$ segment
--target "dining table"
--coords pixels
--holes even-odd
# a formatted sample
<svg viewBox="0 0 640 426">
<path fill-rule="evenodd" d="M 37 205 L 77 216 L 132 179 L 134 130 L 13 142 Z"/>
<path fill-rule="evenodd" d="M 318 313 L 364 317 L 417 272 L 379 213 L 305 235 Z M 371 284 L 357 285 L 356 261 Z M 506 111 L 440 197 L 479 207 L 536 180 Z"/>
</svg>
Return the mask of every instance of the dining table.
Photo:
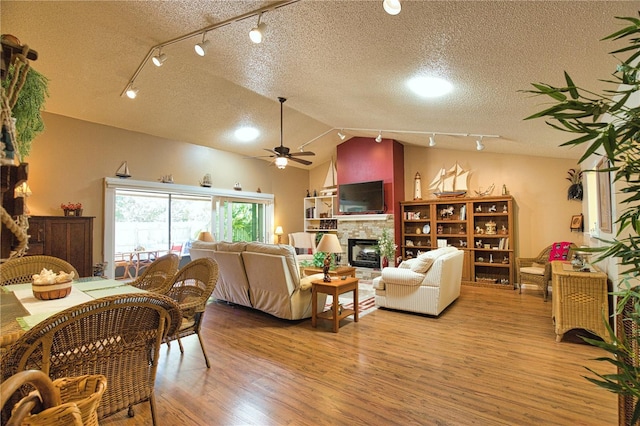
<svg viewBox="0 0 640 426">
<path fill-rule="evenodd" d="M 49 300 L 42 300 L 35 297 L 32 291 L 32 284 L 28 283 L 0 286 L 0 349 L 6 348 L 15 342 L 28 330 L 40 322 L 51 316 L 68 308 L 96 299 L 109 296 L 132 293 L 143 293 L 147 291 L 130 285 L 120 280 L 106 279 L 99 277 L 87 277 L 74 280 L 72 284 L 71 292 L 64 298 Z"/>
</svg>

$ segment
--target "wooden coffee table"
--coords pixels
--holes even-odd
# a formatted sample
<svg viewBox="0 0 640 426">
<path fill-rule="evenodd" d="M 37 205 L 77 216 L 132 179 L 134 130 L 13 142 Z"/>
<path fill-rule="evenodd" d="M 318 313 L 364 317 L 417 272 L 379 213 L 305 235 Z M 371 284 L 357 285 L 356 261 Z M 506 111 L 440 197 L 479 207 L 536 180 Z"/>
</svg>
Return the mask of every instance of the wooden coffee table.
<svg viewBox="0 0 640 426">
<path fill-rule="evenodd" d="M 356 268 L 347 266 L 340 266 L 329 271 L 329 275 L 333 277 L 340 277 L 344 276 L 356 278 Z M 323 273 L 323 268 L 309 267 L 303 268 L 303 273 L 306 277 L 314 274 Z"/>
<path fill-rule="evenodd" d="M 339 327 L 340 320 L 354 314 L 354 321 L 358 322 L 359 309 L 358 304 L 358 284 L 359 280 L 356 278 L 349 277 L 343 280 L 341 279 L 332 279 L 331 282 L 325 282 L 321 280 L 312 281 L 312 326 L 316 327 L 318 318 L 333 321 L 333 332 L 337 334 Z M 317 298 L 318 293 L 323 293 L 332 296 L 332 309 L 318 313 Z M 350 291 L 353 291 L 354 309 L 342 309 L 337 296 Z"/>
</svg>

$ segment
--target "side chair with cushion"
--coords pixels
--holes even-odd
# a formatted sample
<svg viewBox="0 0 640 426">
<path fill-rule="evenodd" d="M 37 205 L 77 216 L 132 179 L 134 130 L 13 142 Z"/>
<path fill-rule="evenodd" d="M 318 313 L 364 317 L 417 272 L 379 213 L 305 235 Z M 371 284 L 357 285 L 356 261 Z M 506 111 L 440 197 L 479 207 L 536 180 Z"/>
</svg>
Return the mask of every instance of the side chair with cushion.
<svg viewBox="0 0 640 426">
<path fill-rule="evenodd" d="M 288 234 L 289 245 L 293 246 L 296 252 L 296 257 L 298 261 L 309 261 L 313 260 L 313 256 L 316 252 L 316 246 L 317 248 L 316 239 L 316 233 L 300 232 L 296 232 Z"/>
<path fill-rule="evenodd" d="M 11 259 L 4 263 L 0 264 L 0 285 L 8 285 L 32 282 L 32 275 L 40 273 L 44 267 L 56 273 L 63 271 L 66 273 L 74 272 L 75 278 L 79 278 L 78 270 L 69 263 L 62 259 L 50 256 L 40 255 L 34 256 L 25 256 Z"/>
<path fill-rule="evenodd" d="M 182 354 L 184 353 L 181 338 L 197 334 L 207 368 L 211 368 L 208 358 L 200 333 L 203 318 L 207 302 L 215 288 L 218 278 L 218 265 L 214 260 L 205 257 L 192 261 L 183 267 L 175 276 L 170 286 L 165 294 L 179 304 L 182 314 L 181 324 L 175 333 L 168 335 L 165 340 L 168 344 L 171 340 L 177 340 Z"/>
<path fill-rule="evenodd" d="M 152 292 L 165 293 L 171 284 L 174 277 L 178 270 L 178 266 L 180 259 L 178 255 L 170 253 L 158 258 L 145 268 L 140 276 L 130 283 L 132 286 Z"/>
<path fill-rule="evenodd" d="M 178 304 L 166 296 L 153 293 L 132 293 L 96 299 L 64 310 L 40 322 L 9 347 L 0 360 L 2 381 L 23 370 L 41 370 L 53 380 L 60 378 L 87 375 L 104 375 L 107 380 L 107 386 L 97 411 L 99 420 L 126 409 L 133 417 L 133 405 L 148 401 L 150 405 L 153 424 L 157 424 L 154 391 L 154 387 L 159 355 L 159 349 L 166 335 L 173 335 L 180 324 L 181 314 Z"/>
<path fill-rule="evenodd" d="M 522 257 L 516 258 L 516 269 L 519 292 L 522 293 L 522 284 L 534 284 L 543 290 L 545 303 L 548 298 L 548 286 L 551 279 L 551 260 L 565 260 L 570 259 L 577 246 L 575 244 L 566 242 L 558 242 L 546 247 L 535 257 Z"/>
</svg>

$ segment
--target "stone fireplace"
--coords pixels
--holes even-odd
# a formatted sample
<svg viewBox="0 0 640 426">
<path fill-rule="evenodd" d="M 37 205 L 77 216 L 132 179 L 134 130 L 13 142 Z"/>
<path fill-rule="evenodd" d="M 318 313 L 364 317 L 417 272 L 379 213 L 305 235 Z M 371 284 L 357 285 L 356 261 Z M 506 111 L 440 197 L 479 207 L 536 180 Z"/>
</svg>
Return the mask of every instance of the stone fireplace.
<svg viewBox="0 0 640 426">
<path fill-rule="evenodd" d="M 376 250 L 377 240 L 373 239 L 356 239 L 350 238 L 348 241 L 348 252 L 347 263 L 355 267 L 378 268 L 380 265 L 380 257 Z"/>
<path fill-rule="evenodd" d="M 337 234 L 344 251 L 347 256 L 342 257 L 342 264 L 349 264 L 356 267 L 356 276 L 361 279 L 372 279 L 380 274 L 380 261 L 378 257 L 375 262 L 368 256 L 372 251 L 376 252 L 371 245 L 377 245 L 378 240 L 381 235 L 384 228 L 388 229 L 389 233 L 393 239 L 394 233 L 394 216 L 390 214 L 373 214 L 369 215 L 353 215 L 337 216 L 338 229 Z M 368 261 L 366 266 L 359 266 L 357 258 L 355 265 L 352 259 L 355 253 L 356 258 L 359 253 L 364 254 L 363 250 L 367 252 L 366 261 Z M 351 243 L 354 247 L 350 248 L 350 240 L 361 242 L 356 249 L 356 244 Z M 369 241 L 363 244 L 362 241 Z M 368 243 L 368 248 L 364 248 Z"/>
</svg>

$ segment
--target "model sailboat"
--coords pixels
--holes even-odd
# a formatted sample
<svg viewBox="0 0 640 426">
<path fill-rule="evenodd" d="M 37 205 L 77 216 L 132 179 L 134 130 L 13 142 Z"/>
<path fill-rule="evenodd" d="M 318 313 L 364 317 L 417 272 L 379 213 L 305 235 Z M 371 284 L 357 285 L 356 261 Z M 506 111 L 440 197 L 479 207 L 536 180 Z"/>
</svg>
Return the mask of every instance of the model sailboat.
<svg viewBox="0 0 640 426">
<path fill-rule="evenodd" d="M 442 168 L 430 184 L 429 187 L 437 197 L 460 197 L 466 195 L 468 190 L 467 183 L 469 171 L 464 170 L 457 162 L 448 170 Z"/>
<path fill-rule="evenodd" d="M 332 158 L 323 186 L 324 187 L 321 191 L 321 195 L 333 195 L 337 193 L 337 172 Z"/>
<path fill-rule="evenodd" d="M 116 176 L 123 178 L 127 178 L 131 177 L 126 160 L 121 165 L 116 172 Z"/>
</svg>

